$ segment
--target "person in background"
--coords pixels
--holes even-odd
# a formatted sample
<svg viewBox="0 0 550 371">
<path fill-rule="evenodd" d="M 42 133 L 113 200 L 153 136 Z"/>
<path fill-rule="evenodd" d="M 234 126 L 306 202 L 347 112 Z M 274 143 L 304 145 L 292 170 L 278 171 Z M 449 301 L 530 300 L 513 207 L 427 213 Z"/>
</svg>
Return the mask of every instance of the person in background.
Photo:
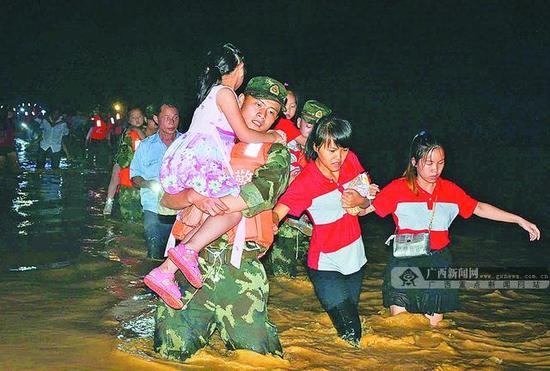
<svg viewBox="0 0 550 371">
<path fill-rule="evenodd" d="M 158 123 L 154 120 L 157 120 L 151 115 L 151 116 L 146 118 L 145 137 L 148 137 L 156 133 L 158 129 Z"/>
<path fill-rule="evenodd" d="M 449 227 L 457 215 L 467 219 L 473 215 L 492 220 L 517 224 L 528 232 L 531 241 L 540 239 L 540 232 L 536 226 L 519 216 L 474 199 L 455 183 L 441 177 L 445 164 L 445 150 L 438 140 L 423 129 L 412 139 L 408 160 L 408 164 L 402 177 L 394 180 L 380 191 L 372 205 L 367 208 L 364 213 L 375 212 L 380 218 L 391 214 L 396 225 L 396 233 L 417 233 L 428 232 L 431 251 L 428 255 L 403 258 L 391 257 L 385 269 L 383 288 L 383 305 L 390 308 L 391 315 L 396 315 L 404 312 L 424 314 L 430 321 L 431 326 L 435 326 L 443 319 L 444 313 L 456 310 L 459 303 L 456 289 L 420 288 L 411 290 L 394 287 L 391 283 L 391 276 L 393 268 L 414 267 L 431 267 L 444 269 L 452 266 L 452 259 L 449 234 Z"/>
<path fill-rule="evenodd" d="M 299 219 L 287 217 L 280 226 L 273 245 L 268 255 L 271 271 L 276 276 L 285 276 L 296 277 L 298 263 L 305 260 L 311 234 L 311 223 L 307 215 L 303 214 Z M 307 164 L 305 157 L 305 146 L 301 142 L 308 137 L 314 125 L 322 118 L 331 114 L 332 110 L 324 104 L 315 100 L 309 100 L 304 103 L 302 111 L 297 120 L 297 128 L 288 117 L 280 120 L 276 128 L 285 131 L 287 138 L 287 146 L 291 156 L 290 181 L 292 182 Z M 287 105 L 291 101 L 291 106 L 296 106 L 296 101 L 291 98 L 296 96 L 290 93 L 287 97 Z"/>
<path fill-rule="evenodd" d="M 3 171 L 6 166 L 7 161 L 8 162 L 12 171 L 19 172 L 20 168 L 15 146 L 15 113 L 10 109 L 2 109 L 0 112 L 0 171 Z"/>
<path fill-rule="evenodd" d="M 111 163 L 110 140 L 111 132 L 111 124 L 104 120 L 104 119 L 98 112 L 91 117 L 90 122 L 91 125 L 86 136 L 85 143 L 87 150 L 87 156 L 89 161 L 95 166 L 105 166 Z"/>
<path fill-rule="evenodd" d="M 67 158 L 69 158 L 69 153 L 64 139 L 69 133 L 68 126 L 63 117 L 58 109 L 54 109 L 47 118 L 45 117 L 39 117 L 34 120 L 39 123 L 40 135 L 35 140 L 35 142 L 39 141 L 40 147 L 37 159 L 37 169 L 41 169 L 45 167 L 47 158 L 50 158 L 50 165 L 52 169 L 58 169 L 59 167 L 62 151 L 63 150 Z"/>
<path fill-rule="evenodd" d="M 119 136 L 120 141 L 117 152 L 114 159 L 114 163 L 108 188 L 107 200 L 103 212 L 104 215 L 110 215 L 111 213 L 115 195 L 118 190 L 119 196 L 118 202 L 121 215 L 124 220 L 128 220 L 135 221 L 141 219 L 142 210 L 140 204 L 140 191 L 133 187 L 130 177 L 130 171 L 129 167 L 134 155 L 135 151 L 141 142 L 145 138 L 144 129 L 144 117 L 141 109 L 136 107 L 130 110 L 128 117 L 129 118 L 128 127 L 123 134 Z"/>
<path fill-rule="evenodd" d="M 163 259 L 164 251 L 173 224 L 175 220 L 175 215 L 165 215 L 159 206 L 159 201 L 162 194 L 162 188 L 159 182 L 160 170 L 164 153 L 180 134 L 177 130 L 179 123 L 179 112 L 176 106 L 169 104 L 163 104 L 158 115 L 159 130 L 153 135 L 143 140 L 136 150 L 130 165 L 130 178 L 134 187 L 140 190 L 140 196 L 143 212 L 145 237 L 148 251 L 147 256 L 153 259 Z"/>
</svg>

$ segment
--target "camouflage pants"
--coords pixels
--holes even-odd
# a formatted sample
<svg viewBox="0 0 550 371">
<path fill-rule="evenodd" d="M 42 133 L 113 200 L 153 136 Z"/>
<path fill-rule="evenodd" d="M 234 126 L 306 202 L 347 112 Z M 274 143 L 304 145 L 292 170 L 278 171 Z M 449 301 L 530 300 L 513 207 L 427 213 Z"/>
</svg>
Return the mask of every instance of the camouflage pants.
<svg viewBox="0 0 550 371">
<path fill-rule="evenodd" d="M 298 230 L 284 223 L 280 227 L 270 252 L 269 261 L 272 271 L 275 276 L 285 276 L 296 277 L 298 264 L 305 264 L 310 238 L 302 233 Z"/>
<path fill-rule="evenodd" d="M 173 310 L 160 301 L 155 314 L 155 326 L 154 345 L 155 351 L 165 358 L 182 361 L 188 358 L 206 345 L 214 332 L 218 330 L 225 345 L 229 350 L 245 349 L 264 354 L 270 353 L 282 356 L 282 348 L 275 325 L 269 322 L 267 312 L 267 305 L 269 290 L 268 280 L 262 265 L 255 256 L 243 257 L 241 268 L 237 269 L 228 263 L 206 263 L 201 257 L 200 262 L 205 281 L 202 287 L 184 310 Z M 191 294 L 186 290 L 183 300 L 184 304 Z"/>
<path fill-rule="evenodd" d="M 140 197 L 140 193 L 139 189 L 129 187 L 125 187 L 121 186 L 119 191 L 118 200 L 120 213 L 123 220 L 128 221 L 139 221 L 142 219 L 143 211 L 141 204 Z"/>
</svg>

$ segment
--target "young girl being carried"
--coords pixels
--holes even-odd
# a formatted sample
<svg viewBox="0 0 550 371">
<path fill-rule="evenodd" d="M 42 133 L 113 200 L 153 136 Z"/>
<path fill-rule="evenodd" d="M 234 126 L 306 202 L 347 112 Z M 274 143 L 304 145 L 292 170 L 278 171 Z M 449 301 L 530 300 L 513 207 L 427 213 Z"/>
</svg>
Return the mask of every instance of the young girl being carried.
<svg viewBox="0 0 550 371">
<path fill-rule="evenodd" d="M 208 64 L 199 80 L 198 106 L 195 110 L 189 130 L 170 146 L 164 156 L 160 174 L 160 181 L 165 191 L 170 194 L 175 194 L 190 188 L 206 197 L 219 198 L 228 195 L 239 196 L 239 184 L 233 175 L 229 161 L 231 151 L 236 139 L 249 143 L 285 141 L 281 135 L 274 132 L 261 133 L 248 128 L 241 114 L 235 90 L 239 88 L 243 82 L 245 71 L 244 58 L 240 51 L 231 44 L 227 43 L 216 48 L 208 53 Z M 152 270 L 144 279 L 145 284 L 155 292 L 170 306 L 176 309 L 182 309 L 181 293 L 175 279 L 175 273 L 179 268 L 190 283 L 197 288 L 202 287 L 202 275 L 198 266 L 198 254 L 200 250 L 238 224 L 242 217 L 241 213 L 230 213 L 214 216 L 203 215 L 193 205 L 189 210 L 185 209 L 180 212 L 179 218 L 185 215 L 184 223 L 195 228 L 177 246 L 168 251 L 168 258 L 158 267 Z"/>
</svg>

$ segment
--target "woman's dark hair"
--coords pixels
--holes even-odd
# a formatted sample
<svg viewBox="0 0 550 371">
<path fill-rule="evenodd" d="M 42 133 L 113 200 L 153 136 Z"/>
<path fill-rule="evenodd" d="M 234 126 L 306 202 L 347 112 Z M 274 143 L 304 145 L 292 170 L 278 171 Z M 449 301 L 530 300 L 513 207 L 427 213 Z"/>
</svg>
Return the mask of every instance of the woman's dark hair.
<svg viewBox="0 0 550 371">
<path fill-rule="evenodd" d="M 443 148 L 439 141 L 426 130 L 421 130 L 412 139 L 410 147 L 407 167 L 404 172 L 403 175 L 406 179 L 408 187 L 414 194 L 418 195 L 418 190 L 416 182 L 417 172 L 416 167 L 412 162 L 413 157 L 417 165 L 421 159 L 437 148 Z"/>
<path fill-rule="evenodd" d="M 300 108 L 300 104 L 301 100 L 299 98 L 299 93 L 293 88 L 295 87 L 290 87 L 288 83 L 284 84 L 287 89 L 287 96 L 291 94 L 292 95 L 294 96 L 296 103 L 296 111 L 295 115 L 291 119 L 291 121 L 295 124 L 297 123 L 297 119 L 301 111 Z"/>
<path fill-rule="evenodd" d="M 222 76 L 232 72 L 240 63 L 244 62 L 244 57 L 239 49 L 230 43 L 227 43 L 218 45 L 207 53 L 206 61 L 206 65 L 202 73 L 199 77 L 198 85 L 199 91 L 197 96 L 199 104 L 203 101 L 214 86 L 220 83 Z"/>
<path fill-rule="evenodd" d="M 318 156 L 314 148 L 319 148 L 324 144 L 332 141 L 336 146 L 344 148 L 349 148 L 351 144 L 352 128 L 351 124 L 349 121 L 332 116 L 327 116 L 320 119 L 315 125 L 308 137 L 305 150 L 307 159 L 310 160 L 315 160 Z"/>
</svg>

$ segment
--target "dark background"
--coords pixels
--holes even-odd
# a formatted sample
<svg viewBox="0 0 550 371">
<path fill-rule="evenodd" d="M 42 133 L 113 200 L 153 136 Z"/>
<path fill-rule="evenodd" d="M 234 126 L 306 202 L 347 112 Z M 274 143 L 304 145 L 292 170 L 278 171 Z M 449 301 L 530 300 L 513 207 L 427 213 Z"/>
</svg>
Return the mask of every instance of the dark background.
<svg viewBox="0 0 550 371">
<path fill-rule="evenodd" d="M 354 124 L 355 150 L 378 183 L 383 184 L 400 175 L 406 163 L 410 139 L 421 128 L 431 129 L 445 144 L 448 159 L 445 176 L 457 182 L 474 196 L 533 219 L 546 228 L 550 226 L 546 192 L 549 181 L 550 156 L 549 151 L 550 3 L 546 1 L 268 1 L 4 1 L 1 13 L 2 66 L 0 70 L 0 99 L 3 103 L 40 102 L 48 106 L 58 105 L 67 109 L 89 110 L 98 103 L 108 106 L 116 99 L 130 105 L 156 104 L 168 98 L 177 100 L 182 112 L 182 129 L 188 123 L 195 105 L 196 78 L 201 68 L 201 57 L 211 44 L 222 41 L 233 42 L 245 53 L 248 77 L 266 74 L 288 83 L 299 92 L 301 100 L 314 98 L 325 102 Z"/>
</svg>

